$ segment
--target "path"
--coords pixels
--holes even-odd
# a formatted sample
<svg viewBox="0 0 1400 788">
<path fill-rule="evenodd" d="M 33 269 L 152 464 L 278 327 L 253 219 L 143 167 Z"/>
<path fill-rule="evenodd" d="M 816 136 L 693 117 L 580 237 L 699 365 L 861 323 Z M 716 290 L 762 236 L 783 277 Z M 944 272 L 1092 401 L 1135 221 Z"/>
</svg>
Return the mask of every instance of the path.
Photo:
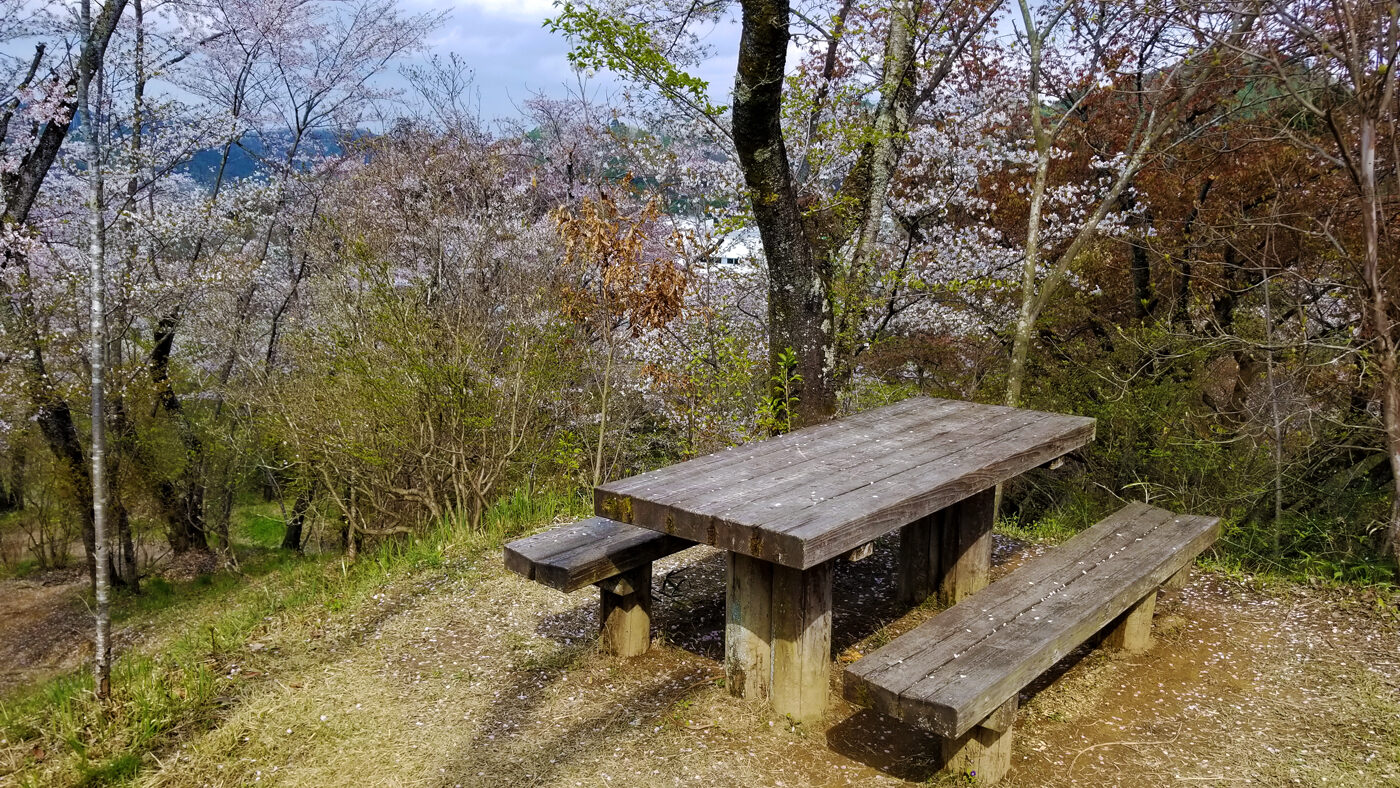
<svg viewBox="0 0 1400 788">
<path fill-rule="evenodd" d="M 440 786 L 897 785 L 930 778 L 930 741 L 847 704 L 837 705 L 829 731 L 792 731 L 757 705 L 735 700 L 720 686 L 723 571 L 719 555 L 696 550 L 658 564 L 656 619 L 665 645 L 624 666 L 593 651 L 597 604 L 589 591 L 566 597 L 505 572 L 495 552 L 471 567 L 386 590 L 376 609 L 357 613 L 362 634 L 297 675 L 250 681 L 220 726 L 163 755 L 144 780 L 151 785 L 332 785 L 353 774 L 359 784 Z M 1400 785 L 1400 641 L 1394 627 L 1345 607 L 1337 591 L 1265 596 L 1216 575 L 1197 576 L 1186 589 L 1163 598 L 1157 647 L 1145 655 L 1125 659 L 1086 651 L 1057 667 L 1061 680 L 1028 696 L 1020 716 L 1010 786 L 1125 785 Z M 870 559 L 838 570 L 836 582 L 837 648 L 846 659 L 877 646 L 889 635 L 878 627 L 897 616 L 885 578 L 894 558 L 887 543 Z M 931 610 L 899 617 L 890 629 L 911 627 Z M 1001 571 L 1023 555 L 1003 542 Z"/>
<path fill-rule="evenodd" d="M 84 577 L 79 569 L 38 572 L 21 579 L 0 580 L 0 693 L 75 666 L 84 654 L 91 654 L 89 630 L 92 626 L 92 617 L 82 600 Z"/>
</svg>

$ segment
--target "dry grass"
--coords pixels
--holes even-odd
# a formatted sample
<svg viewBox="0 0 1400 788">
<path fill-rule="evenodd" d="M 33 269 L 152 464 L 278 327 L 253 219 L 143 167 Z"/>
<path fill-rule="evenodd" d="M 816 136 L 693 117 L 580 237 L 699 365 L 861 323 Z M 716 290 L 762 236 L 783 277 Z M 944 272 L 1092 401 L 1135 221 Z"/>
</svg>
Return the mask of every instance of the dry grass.
<svg viewBox="0 0 1400 788">
<path fill-rule="evenodd" d="M 825 730 L 795 730 L 760 707 L 730 697 L 722 685 L 723 564 L 715 552 L 699 548 L 658 565 L 656 617 L 659 645 L 644 657 L 622 662 L 595 652 L 596 592 L 561 595 L 503 571 L 499 551 L 398 576 L 356 606 L 273 622 L 251 635 L 213 722 L 148 758 L 135 782 L 152 786 L 314 785 L 533 786 L 780 786 L 938 783 L 930 738 L 838 701 Z M 1116 657 L 1085 649 L 1051 672 L 1022 699 L 1010 786 L 1124 785 L 1400 785 L 1400 642 L 1394 626 L 1354 608 L 1340 592 L 1295 589 L 1262 593 L 1219 575 L 1202 575 L 1159 605 L 1157 645 L 1145 655 Z M 891 547 L 885 544 L 872 558 L 837 570 L 835 628 L 838 653 L 865 652 L 935 611 L 901 611 L 890 600 Z M 1023 556 L 1005 542 L 997 552 L 1003 571 Z"/>
</svg>

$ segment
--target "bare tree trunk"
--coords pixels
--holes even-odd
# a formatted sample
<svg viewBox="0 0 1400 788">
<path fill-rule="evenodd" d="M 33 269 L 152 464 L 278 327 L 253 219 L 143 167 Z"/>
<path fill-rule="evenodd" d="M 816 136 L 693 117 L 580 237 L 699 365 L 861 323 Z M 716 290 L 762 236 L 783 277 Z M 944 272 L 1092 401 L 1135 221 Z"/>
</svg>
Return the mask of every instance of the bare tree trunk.
<svg viewBox="0 0 1400 788">
<path fill-rule="evenodd" d="M 17 511 L 24 508 L 24 479 L 27 460 L 25 447 L 22 438 L 10 446 L 10 457 L 9 478 L 4 488 L 3 496 L 0 496 L 0 511 Z"/>
<path fill-rule="evenodd" d="M 1040 227 L 1048 175 L 1050 152 L 1053 141 L 1050 130 L 1046 129 L 1041 109 L 1040 80 L 1041 76 L 1042 44 L 1041 32 L 1036 26 L 1027 0 L 1019 1 L 1030 57 L 1027 103 L 1036 154 L 1036 162 L 1031 191 L 1023 255 L 1021 301 L 1016 321 L 1005 391 L 1005 404 L 1015 407 L 1019 405 L 1033 326 L 1038 316 L 1035 309 L 1040 245 Z"/>
<path fill-rule="evenodd" d="M 611 379 L 615 358 L 615 341 L 609 334 L 605 340 L 607 344 L 607 352 L 602 381 L 599 431 L 596 447 L 592 484 L 596 487 L 602 483 L 602 471 L 609 400 L 611 393 Z M 472 524 L 474 528 L 476 524 L 475 517 Z"/>
<path fill-rule="evenodd" d="M 0 297 L 8 308 L 0 310 L 0 322 L 8 335 L 23 343 L 21 367 L 26 388 L 35 409 L 35 419 L 62 472 L 71 480 L 78 499 L 88 499 L 92 483 L 70 406 L 49 376 L 37 325 L 31 290 L 22 285 L 15 291 L 0 291 Z M 73 98 L 63 100 L 52 121 L 43 124 L 32 149 L 25 153 L 16 166 L 0 172 L 1 226 L 24 227 L 48 173 L 72 127 L 69 121 L 81 105 L 75 91 L 84 68 L 90 74 L 103 60 L 108 43 L 128 0 L 110 0 L 85 29 L 79 55 L 79 67 L 65 84 Z M 95 543 L 91 511 L 83 506 L 83 535 L 90 582 L 96 583 Z M 31 281 L 27 258 L 12 252 L 0 257 L 0 268 L 24 268 L 22 281 Z M 35 70 L 44 54 L 42 45 L 36 49 Z M 9 125 L 8 113 L 0 133 Z"/>
<path fill-rule="evenodd" d="M 1263 286 L 1265 329 L 1265 338 L 1268 348 L 1265 355 L 1266 377 L 1269 399 L 1273 443 L 1274 477 L 1273 481 L 1274 503 L 1272 537 L 1272 556 L 1276 559 L 1282 554 L 1283 474 L 1282 418 L 1279 411 L 1278 394 L 1275 370 L 1274 324 L 1271 289 L 1271 273 L 1266 269 L 1264 273 Z"/>
<path fill-rule="evenodd" d="M 885 205 L 895 168 L 903 149 L 903 140 L 909 128 L 915 101 L 914 29 L 922 3 L 902 2 L 892 10 L 884 57 L 880 96 L 873 122 L 873 141 L 868 149 L 869 169 L 869 184 L 859 228 L 844 286 L 845 299 L 841 306 L 834 338 L 836 365 L 834 388 L 844 384 L 854 372 L 857 352 L 857 337 L 869 312 L 867 295 L 879 237 L 885 219 Z"/>
<path fill-rule="evenodd" d="M 107 538 L 107 510 L 105 415 L 105 369 L 106 343 L 105 302 L 105 227 L 100 128 L 92 106 L 101 102 L 102 71 L 100 62 L 85 61 L 79 65 L 78 102 L 82 109 L 83 126 L 86 136 L 89 212 L 89 294 L 90 298 L 89 349 L 91 372 L 91 468 L 96 611 L 94 678 L 97 697 L 104 699 L 110 697 L 110 571 Z M 82 0 L 80 7 L 82 32 L 85 39 L 90 37 L 92 24 L 90 0 Z M 98 94 L 95 103 L 92 93 Z"/>
<path fill-rule="evenodd" d="M 1377 120 L 1369 113 L 1363 113 L 1360 123 L 1359 152 L 1357 165 L 1362 202 L 1362 225 L 1365 248 L 1363 262 L 1363 280 L 1369 301 L 1381 381 L 1381 413 L 1395 496 L 1386 545 L 1395 561 L 1400 566 L 1400 366 L 1398 362 L 1394 323 L 1391 318 L 1390 295 L 1383 280 L 1379 256 L 1380 227 L 1379 223 L 1380 201 L 1376 174 Z M 1387 99 L 1376 114 L 1383 116 L 1388 99 L 1393 96 L 1394 77 L 1390 76 L 1390 88 L 1381 94 Z"/>
</svg>

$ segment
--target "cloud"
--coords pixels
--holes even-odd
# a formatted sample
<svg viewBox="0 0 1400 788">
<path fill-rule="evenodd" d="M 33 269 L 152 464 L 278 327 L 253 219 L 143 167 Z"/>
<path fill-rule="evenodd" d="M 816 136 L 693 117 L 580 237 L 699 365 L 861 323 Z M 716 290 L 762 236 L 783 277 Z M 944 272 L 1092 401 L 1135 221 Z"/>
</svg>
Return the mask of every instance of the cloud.
<svg viewBox="0 0 1400 788">
<path fill-rule="evenodd" d="M 518 103 L 537 92 L 555 96 L 579 89 L 578 79 L 567 60 L 569 44 L 565 38 L 541 27 L 544 20 L 556 12 L 553 0 L 456 0 L 444 24 L 430 40 L 430 50 L 440 54 L 457 53 L 474 72 L 474 90 L 479 94 L 482 113 L 487 119 L 518 115 Z M 715 55 L 692 71 L 710 82 L 712 97 L 717 103 L 728 103 L 728 93 L 732 85 L 739 33 L 738 26 L 728 19 L 701 34 L 715 49 Z M 586 90 L 612 90 L 621 84 L 614 75 L 603 73 L 588 78 Z M 440 0 L 403 0 L 414 11 L 444 10 Z"/>
<path fill-rule="evenodd" d="M 457 0 L 452 5 L 454 16 L 466 12 L 488 17 L 539 23 L 555 12 L 554 0 Z M 443 4 L 425 0 L 413 0 L 413 4 L 442 11 Z"/>
</svg>

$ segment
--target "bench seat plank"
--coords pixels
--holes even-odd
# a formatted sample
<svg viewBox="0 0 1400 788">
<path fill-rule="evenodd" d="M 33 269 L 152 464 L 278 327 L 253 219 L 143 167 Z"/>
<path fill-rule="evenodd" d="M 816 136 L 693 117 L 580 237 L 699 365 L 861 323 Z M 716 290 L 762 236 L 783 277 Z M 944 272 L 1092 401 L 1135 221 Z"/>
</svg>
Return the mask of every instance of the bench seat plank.
<svg viewBox="0 0 1400 788">
<path fill-rule="evenodd" d="M 849 667 L 845 676 L 845 697 L 949 738 L 963 735 L 1040 674 L 1186 566 L 1218 537 L 1218 518 L 1180 516 L 1136 502 L 1092 527 Z"/>
<path fill-rule="evenodd" d="M 681 538 L 599 517 L 594 517 L 570 525 L 557 527 L 545 532 L 511 542 L 505 548 L 505 564 L 507 568 L 527 578 L 567 593 L 622 573 L 693 546 L 693 542 Z"/>
</svg>

